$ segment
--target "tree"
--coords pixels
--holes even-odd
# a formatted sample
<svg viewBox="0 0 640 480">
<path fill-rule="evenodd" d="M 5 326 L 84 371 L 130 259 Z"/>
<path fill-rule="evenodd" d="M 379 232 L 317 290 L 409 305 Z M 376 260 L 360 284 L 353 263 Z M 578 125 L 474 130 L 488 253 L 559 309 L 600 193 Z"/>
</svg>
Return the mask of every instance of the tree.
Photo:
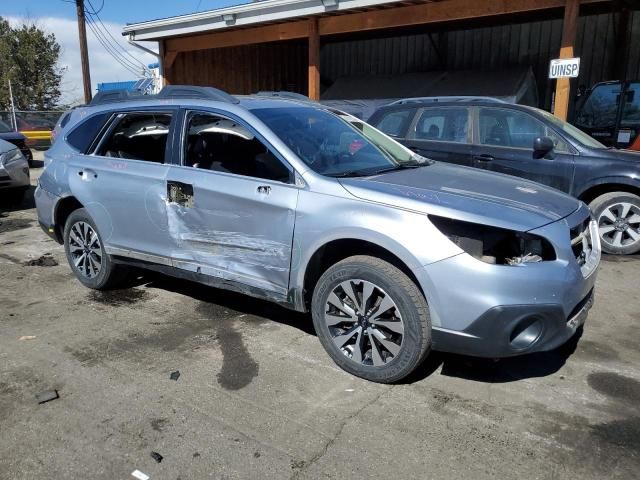
<svg viewBox="0 0 640 480">
<path fill-rule="evenodd" d="M 11 79 L 15 106 L 25 110 L 45 110 L 55 108 L 60 95 L 60 84 L 62 76 L 57 64 L 60 53 L 60 47 L 54 35 L 44 31 L 34 24 L 24 24 L 14 28 L 0 16 L 0 109 L 7 110 L 10 106 L 8 83 Z"/>
</svg>

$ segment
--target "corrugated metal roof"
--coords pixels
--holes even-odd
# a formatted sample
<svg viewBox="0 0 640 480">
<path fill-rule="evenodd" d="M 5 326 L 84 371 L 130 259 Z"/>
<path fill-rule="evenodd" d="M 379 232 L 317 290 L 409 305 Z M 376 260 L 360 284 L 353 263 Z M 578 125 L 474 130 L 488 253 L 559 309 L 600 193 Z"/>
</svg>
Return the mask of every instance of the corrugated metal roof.
<svg viewBox="0 0 640 480">
<path fill-rule="evenodd" d="M 233 27 L 237 27 L 276 22 L 303 17 L 333 13 L 350 10 L 394 4 L 411 3 L 406 0 L 265 0 L 232 7 L 223 8 L 202 12 L 126 25 L 123 29 L 123 35 L 129 35 L 132 40 L 156 40 L 169 37 L 184 35 Z"/>
</svg>

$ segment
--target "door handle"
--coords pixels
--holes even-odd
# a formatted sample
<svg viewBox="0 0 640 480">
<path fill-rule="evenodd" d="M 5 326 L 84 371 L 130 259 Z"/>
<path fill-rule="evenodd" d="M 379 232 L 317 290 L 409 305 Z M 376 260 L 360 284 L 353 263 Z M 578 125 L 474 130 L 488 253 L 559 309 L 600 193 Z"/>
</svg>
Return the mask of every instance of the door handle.
<svg viewBox="0 0 640 480">
<path fill-rule="evenodd" d="M 270 192 L 271 191 L 271 187 L 269 186 L 264 186 L 262 185 L 257 187 L 257 193 L 261 194 L 265 194 L 268 195 Z"/>
<path fill-rule="evenodd" d="M 487 162 L 493 161 L 494 159 L 494 157 L 490 155 L 486 154 L 483 154 L 479 155 L 474 155 L 473 158 L 475 160 Z"/>
<path fill-rule="evenodd" d="M 90 181 L 98 178 L 98 176 L 96 172 L 92 170 L 88 169 L 82 169 L 84 170 L 79 170 L 77 173 L 82 179 L 86 181 Z"/>
</svg>

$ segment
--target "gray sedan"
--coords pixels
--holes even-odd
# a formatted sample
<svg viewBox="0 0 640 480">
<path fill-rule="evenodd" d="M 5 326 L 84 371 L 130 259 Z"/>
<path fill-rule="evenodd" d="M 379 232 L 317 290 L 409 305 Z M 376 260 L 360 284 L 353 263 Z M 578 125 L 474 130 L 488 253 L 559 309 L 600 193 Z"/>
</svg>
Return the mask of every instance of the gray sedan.
<svg viewBox="0 0 640 480">
<path fill-rule="evenodd" d="M 11 143 L 4 140 L 0 139 L 0 199 L 5 200 L 17 201 L 21 199 L 28 188 L 30 184 L 29 167 L 28 162 L 19 149 Z"/>
</svg>

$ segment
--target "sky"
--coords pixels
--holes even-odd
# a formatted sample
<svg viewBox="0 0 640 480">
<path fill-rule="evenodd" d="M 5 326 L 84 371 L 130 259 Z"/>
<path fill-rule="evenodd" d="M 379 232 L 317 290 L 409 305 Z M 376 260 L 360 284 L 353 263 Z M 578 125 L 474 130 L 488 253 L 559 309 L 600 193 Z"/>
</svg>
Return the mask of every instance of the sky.
<svg viewBox="0 0 640 480">
<path fill-rule="evenodd" d="M 99 30 L 100 34 L 111 43 L 116 42 L 121 48 L 114 46 L 127 68 L 119 63 L 101 44 L 89 25 L 87 31 L 92 90 L 96 91 L 97 83 L 130 80 L 136 79 L 136 73 L 143 71 L 141 66 L 158 61 L 155 57 L 130 46 L 121 34 L 124 24 L 202 11 L 243 3 L 247 0 L 156 0 L 152 2 L 143 0 L 86 0 L 87 9 L 96 11 L 108 33 Z M 63 70 L 61 102 L 66 103 L 73 103 L 82 99 L 82 81 L 75 2 L 68 0 L 0 0 L 0 16 L 6 19 L 14 26 L 24 23 L 34 23 L 44 30 L 54 34 L 62 49 L 58 65 Z M 142 43 L 152 50 L 157 51 L 157 45 L 154 41 Z M 101 28 L 98 23 L 94 28 Z"/>
</svg>

